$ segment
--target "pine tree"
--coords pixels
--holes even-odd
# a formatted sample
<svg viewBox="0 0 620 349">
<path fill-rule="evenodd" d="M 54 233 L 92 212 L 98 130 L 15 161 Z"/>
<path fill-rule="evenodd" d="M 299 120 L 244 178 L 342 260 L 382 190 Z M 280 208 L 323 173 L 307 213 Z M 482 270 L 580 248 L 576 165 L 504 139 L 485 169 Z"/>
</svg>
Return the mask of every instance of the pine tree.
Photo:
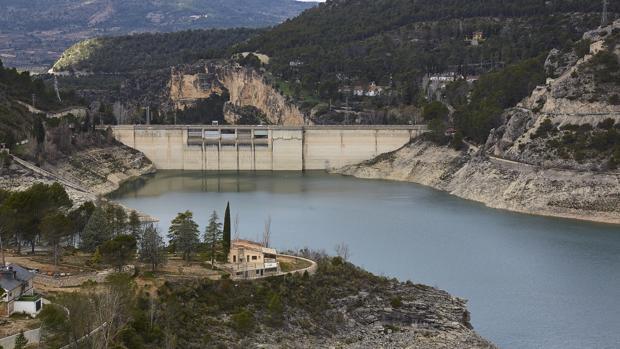
<svg viewBox="0 0 620 349">
<path fill-rule="evenodd" d="M 106 218 L 105 212 L 103 208 L 97 207 L 91 216 L 85 227 L 81 237 L 80 248 L 86 251 L 93 252 L 100 245 L 104 242 L 112 238 L 112 228 Z"/>
<path fill-rule="evenodd" d="M 231 245 L 231 225 L 230 210 L 230 206 L 229 202 L 228 202 L 226 207 L 223 228 L 223 247 L 224 259 L 226 259 L 227 260 Z"/>
<path fill-rule="evenodd" d="M 169 233 L 168 235 L 171 246 L 172 245 L 175 252 L 182 252 L 184 260 L 189 262 L 191 258 L 191 254 L 195 251 L 196 247 L 199 242 L 199 233 L 198 226 L 193 219 L 193 213 L 189 211 L 179 213 L 173 220 L 169 228 Z"/>
<path fill-rule="evenodd" d="M 137 241 L 139 241 L 141 237 L 142 229 L 141 230 L 142 224 L 138 215 L 136 211 L 131 211 L 128 222 L 128 234 L 132 235 Z"/>
<path fill-rule="evenodd" d="M 222 224 L 218 221 L 219 219 L 216 211 L 213 211 L 210 217 L 208 225 L 205 232 L 204 238 L 205 242 L 209 248 L 211 257 L 211 265 L 214 266 L 214 262 L 217 256 L 218 248 L 222 241 L 222 233 L 221 228 Z"/>
<path fill-rule="evenodd" d="M 152 271 L 156 271 L 158 267 L 166 262 L 165 244 L 156 227 L 152 225 L 149 225 L 144 228 L 142 236 L 140 240 L 140 249 L 139 253 L 140 261 L 150 264 Z"/>
<path fill-rule="evenodd" d="M 29 341 L 28 340 L 25 336 L 23 330 L 20 330 L 20 332 L 18 336 L 16 337 L 15 342 L 14 348 L 17 349 L 25 349 Z"/>
</svg>

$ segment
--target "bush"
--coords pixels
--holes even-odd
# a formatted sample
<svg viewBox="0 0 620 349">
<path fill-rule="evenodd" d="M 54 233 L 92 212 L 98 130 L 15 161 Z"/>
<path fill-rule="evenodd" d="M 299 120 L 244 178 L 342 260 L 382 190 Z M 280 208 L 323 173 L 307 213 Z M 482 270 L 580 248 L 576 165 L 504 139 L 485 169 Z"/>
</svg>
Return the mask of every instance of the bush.
<svg viewBox="0 0 620 349">
<path fill-rule="evenodd" d="M 534 138 L 544 137 L 548 135 L 550 132 L 555 131 L 555 127 L 549 118 L 546 118 L 541 124 L 534 134 Z"/>
<path fill-rule="evenodd" d="M 397 296 L 395 297 L 394 297 L 390 300 L 390 304 L 392 308 L 399 308 L 403 305 L 401 297 Z"/>
<path fill-rule="evenodd" d="M 608 130 L 612 129 L 615 123 L 615 120 L 610 118 L 608 118 L 603 121 L 599 122 L 597 125 L 598 128 Z"/>
<path fill-rule="evenodd" d="M 576 55 L 580 58 L 582 58 L 590 52 L 590 49 L 591 41 L 587 39 L 585 39 L 579 41 L 575 43 L 574 48 Z"/>
<path fill-rule="evenodd" d="M 253 313 L 246 309 L 244 309 L 237 313 L 232 315 L 231 320 L 231 325 L 238 333 L 242 334 L 246 334 L 252 331 L 255 326 L 255 321 Z"/>
</svg>

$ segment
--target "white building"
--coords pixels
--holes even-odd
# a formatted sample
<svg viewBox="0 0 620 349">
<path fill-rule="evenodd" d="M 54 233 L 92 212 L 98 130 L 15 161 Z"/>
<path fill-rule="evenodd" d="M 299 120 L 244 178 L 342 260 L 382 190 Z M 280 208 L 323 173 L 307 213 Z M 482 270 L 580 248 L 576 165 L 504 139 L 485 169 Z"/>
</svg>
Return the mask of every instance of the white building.
<svg viewBox="0 0 620 349">
<path fill-rule="evenodd" d="M 40 295 L 35 294 L 34 289 L 33 281 L 35 274 L 16 264 L 10 264 L 0 268 L 0 316 L 8 317 L 15 313 L 24 313 L 34 317 L 41 311 L 42 305 L 42 299 Z"/>
</svg>

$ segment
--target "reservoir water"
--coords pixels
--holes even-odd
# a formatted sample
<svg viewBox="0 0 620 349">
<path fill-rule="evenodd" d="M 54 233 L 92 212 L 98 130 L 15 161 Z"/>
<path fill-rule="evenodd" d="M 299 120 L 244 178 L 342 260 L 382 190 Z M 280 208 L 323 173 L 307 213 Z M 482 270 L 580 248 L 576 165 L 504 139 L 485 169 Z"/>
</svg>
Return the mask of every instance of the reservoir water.
<svg viewBox="0 0 620 349">
<path fill-rule="evenodd" d="M 504 348 L 620 348 L 620 227 L 616 226 L 525 215 L 486 208 L 480 204 L 456 198 L 445 193 L 411 183 L 363 180 L 320 173 L 219 173 L 164 171 L 125 184 L 110 197 L 128 206 L 158 217 L 162 231 L 166 233 L 170 221 L 179 211 L 192 210 L 203 232 L 209 213 L 215 209 L 222 217 L 226 203 L 230 201 L 233 220 L 238 215 L 240 237 L 251 239 L 261 236 L 266 218 L 271 217 L 272 244 L 279 249 L 313 248 L 333 254 L 335 245 L 345 241 L 351 252 L 351 261 L 374 273 L 430 285 L 446 290 L 456 296 L 468 299 L 474 327 L 482 335 Z"/>
</svg>

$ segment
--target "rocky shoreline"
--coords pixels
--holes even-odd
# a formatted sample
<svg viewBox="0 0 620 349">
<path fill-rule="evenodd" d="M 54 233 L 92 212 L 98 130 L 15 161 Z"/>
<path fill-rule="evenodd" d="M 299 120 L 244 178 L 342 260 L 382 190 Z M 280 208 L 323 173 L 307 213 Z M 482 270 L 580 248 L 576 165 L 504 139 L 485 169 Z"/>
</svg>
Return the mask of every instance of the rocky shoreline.
<svg viewBox="0 0 620 349">
<path fill-rule="evenodd" d="M 119 188 L 121 184 L 127 181 L 155 172 L 155 166 L 142 153 L 120 144 L 101 147 L 90 147 L 76 152 L 70 156 L 59 160 L 53 164 L 47 162 L 39 167 L 34 165 L 27 167 L 14 161 L 9 167 L 0 169 L 0 189 L 11 190 L 24 190 L 37 182 L 49 184 L 59 181 L 65 188 L 74 205 L 78 206 L 87 201 L 91 201 L 108 194 Z"/>
<path fill-rule="evenodd" d="M 620 129 L 620 104 L 613 101 L 617 98 L 618 85 L 595 77 L 602 75 L 595 69 L 603 69 L 595 63 L 597 55 L 620 51 L 620 45 L 609 39 L 620 30 L 620 19 L 611 25 L 585 33 L 583 37 L 590 50 L 579 59 L 573 49 L 563 53 L 553 49 L 545 64 L 545 69 L 552 77 L 548 78 L 545 85 L 537 86 L 531 94 L 515 106 L 504 111 L 500 118 L 501 124 L 490 132 L 485 143 L 477 147 L 465 142 L 463 146 L 466 150 L 457 151 L 447 146 L 440 146 L 422 137 L 396 151 L 381 155 L 372 160 L 339 169 L 333 172 L 362 178 L 407 181 L 427 185 L 459 197 L 483 203 L 488 207 L 529 214 L 567 218 L 620 225 L 620 172 L 614 164 L 617 151 L 609 145 Z M 572 142 L 571 137 L 583 137 L 578 145 Z M 606 140 L 602 145 L 592 146 L 598 138 Z"/>
<path fill-rule="evenodd" d="M 620 224 L 620 174 L 583 172 L 571 170 L 555 169 L 546 169 L 491 157 L 472 151 L 459 151 L 419 139 L 392 153 L 384 154 L 373 160 L 335 170 L 334 173 L 368 179 L 379 179 L 412 182 L 432 187 L 462 198 L 483 203 L 488 207 L 529 214 L 567 218 L 614 224 Z"/>
</svg>

